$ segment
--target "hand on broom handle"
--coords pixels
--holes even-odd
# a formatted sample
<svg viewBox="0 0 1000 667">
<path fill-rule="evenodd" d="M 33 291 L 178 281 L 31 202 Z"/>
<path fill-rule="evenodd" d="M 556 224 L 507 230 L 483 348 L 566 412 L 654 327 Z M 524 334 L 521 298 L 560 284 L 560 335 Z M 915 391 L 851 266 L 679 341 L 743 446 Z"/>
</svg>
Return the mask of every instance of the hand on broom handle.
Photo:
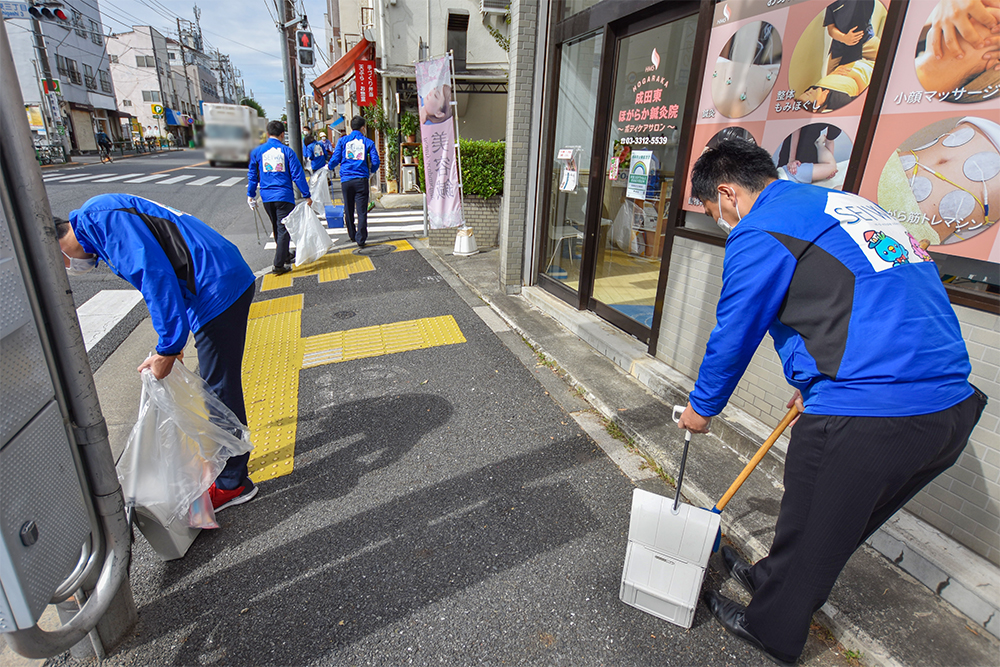
<svg viewBox="0 0 1000 667">
<path fill-rule="evenodd" d="M 720 513 L 766 454 L 788 425 L 792 423 L 799 417 L 801 401 L 797 401 L 794 396 L 789 410 L 780 423 L 763 444 L 755 455 L 747 464 L 739 475 L 713 509 L 714 513 Z"/>
</svg>

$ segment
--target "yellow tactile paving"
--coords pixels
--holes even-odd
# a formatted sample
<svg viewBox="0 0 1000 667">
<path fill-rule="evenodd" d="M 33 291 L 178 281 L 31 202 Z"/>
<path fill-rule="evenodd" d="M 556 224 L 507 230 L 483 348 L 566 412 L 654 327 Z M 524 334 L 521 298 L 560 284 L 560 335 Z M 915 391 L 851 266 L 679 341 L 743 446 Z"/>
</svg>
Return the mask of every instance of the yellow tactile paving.
<svg viewBox="0 0 1000 667">
<path fill-rule="evenodd" d="M 299 373 L 302 361 L 301 318 L 303 295 L 297 295 L 254 303 L 251 308 L 243 366 L 243 380 L 248 423 L 255 445 L 249 463 L 250 478 L 255 482 L 287 474 L 292 471 L 297 424 Z"/>
<path fill-rule="evenodd" d="M 276 289 L 291 287 L 295 278 L 301 278 L 316 275 L 320 283 L 349 278 L 351 274 L 376 270 L 370 258 L 366 256 L 353 254 L 349 248 L 338 252 L 330 253 L 315 262 L 294 268 L 291 272 L 278 276 L 269 273 L 263 277 L 261 291 L 268 291 Z"/>
<path fill-rule="evenodd" d="M 452 315 L 419 319 L 311 336 L 303 339 L 303 369 L 322 365 L 401 352 L 467 342 Z"/>
</svg>

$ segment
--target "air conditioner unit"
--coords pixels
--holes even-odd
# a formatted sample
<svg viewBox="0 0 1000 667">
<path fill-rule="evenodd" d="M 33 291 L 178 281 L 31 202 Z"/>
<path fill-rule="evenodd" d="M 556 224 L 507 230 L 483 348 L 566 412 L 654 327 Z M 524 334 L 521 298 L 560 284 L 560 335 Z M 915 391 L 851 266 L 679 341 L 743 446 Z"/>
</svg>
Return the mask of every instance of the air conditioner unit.
<svg viewBox="0 0 1000 667">
<path fill-rule="evenodd" d="M 510 4 L 510 0 L 480 0 L 480 9 L 482 14 L 506 14 Z"/>
</svg>

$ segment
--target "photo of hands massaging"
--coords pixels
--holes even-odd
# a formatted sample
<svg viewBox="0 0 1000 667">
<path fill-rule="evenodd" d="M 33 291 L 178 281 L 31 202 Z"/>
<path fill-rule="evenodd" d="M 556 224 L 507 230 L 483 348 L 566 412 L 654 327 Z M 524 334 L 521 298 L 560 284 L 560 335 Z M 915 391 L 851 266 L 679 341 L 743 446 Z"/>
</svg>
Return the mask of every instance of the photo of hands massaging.
<svg viewBox="0 0 1000 667">
<path fill-rule="evenodd" d="M 842 189 L 845 175 L 852 149 L 852 143 L 849 137 L 836 126 L 825 123 L 815 123 L 800 128 L 791 133 L 773 153 L 773 160 L 779 172 L 779 178 L 801 183 L 811 183 L 834 189 Z"/>
<path fill-rule="evenodd" d="M 804 110 L 816 113 L 826 113 L 844 107 L 863 93 L 869 86 L 887 12 L 885 6 L 877 0 L 835 0 L 809 24 L 797 42 L 789 67 L 789 87 L 796 91 L 795 100 L 801 102 Z"/>
<path fill-rule="evenodd" d="M 915 65 L 918 80 L 925 91 L 936 93 L 938 100 L 963 104 L 974 103 L 997 97 L 997 91 L 1000 86 L 1000 0 L 942 0 L 934 6 L 922 29 L 916 46 Z"/>
</svg>

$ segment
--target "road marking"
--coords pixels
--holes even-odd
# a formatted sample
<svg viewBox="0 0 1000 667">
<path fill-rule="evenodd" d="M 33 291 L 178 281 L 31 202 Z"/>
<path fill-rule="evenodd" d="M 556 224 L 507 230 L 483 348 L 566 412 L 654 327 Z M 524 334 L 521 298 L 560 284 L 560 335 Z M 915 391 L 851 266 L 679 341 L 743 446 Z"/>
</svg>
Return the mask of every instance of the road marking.
<svg viewBox="0 0 1000 667">
<path fill-rule="evenodd" d="M 179 175 L 157 183 L 159 185 L 170 184 L 174 184 L 182 182 L 191 178 L 193 178 L 193 175 Z"/>
<path fill-rule="evenodd" d="M 205 185 L 221 177 L 217 176 L 207 176 L 199 179 L 186 184 L 189 186 L 200 186 Z"/>
<path fill-rule="evenodd" d="M 208 164 L 208 161 L 205 161 L 197 163 L 191 165 L 187 165 L 179 167 L 161 171 L 156 173 L 160 174 L 164 174 L 179 170 L 202 165 Z M 156 157 L 161 157 L 160 155 Z"/>
<path fill-rule="evenodd" d="M 248 423 L 254 443 L 248 466 L 251 480 L 256 483 L 289 474 L 293 471 L 297 426 L 300 370 L 321 365 L 433 347 L 465 343 L 465 338 L 452 315 L 399 322 L 301 338 L 301 323 L 304 298 L 302 294 L 256 302 L 251 305 L 248 322 L 247 339 L 242 370 Z"/>
<path fill-rule="evenodd" d="M 217 187 L 230 187 L 244 180 L 244 177 L 240 176 L 241 177 L 233 177 L 221 182 L 215 185 Z"/>
<path fill-rule="evenodd" d="M 122 319 L 128 315 L 137 304 L 143 300 L 142 294 L 137 290 L 102 290 L 77 309 L 77 314 L 86 348 L 88 352 L 110 332 Z"/>
<path fill-rule="evenodd" d="M 80 175 L 76 173 L 71 173 L 69 174 L 64 174 L 48 176 L 43 178 L 43 182 L 56 181 L 74 177 Z"/>
<path fill-rule="evenodd" d="M 322 283 L 346 279 L 355 273 L 374 271 L 375 267 L 369 257 L 361 255 L 355 255 L 349 248 L 338 252 L 329 253 L 316 262 L 293 268 L 291 272 L 282 275 L 266 274 L 262 280 L 261 291 L 285 288 L 292 286 L 294 278 L 302 278 L 314 275 L 318 275 L 318 282 Z"/>
<path fill-rule="evenodd" d="M 162 174 L 151 174 L 143 177 L 123 182 L 127 183 L 143 183 L 151 181 L 162 178 Z"/>
<path fill-rule="evenodd" d="M 423 228 L 422 224 L 404 225 L 392 225 L 374 224 L 369 226 L 369 239 L 371 240 L 372 233 L 407 233 L 422 232 Z M 340 235 L 346 237 L 347 233 L 345 227 L 339 227 L 335 228 L 326 228 L 327 234 L 332 237 Z M 266 243 L 264 247 L 265 250 L 273 250 L 277 248 L 276 243 L 273 239 L 273 233 L 269 234 L 271 240 Z M 294 243 L 290 241 L 290 248 L 294 249 L 296 247 Z M 397 248 L 401 250 L 407 250 L 413 248 Z M 372 244 L 378 243 L 378 241 L 372 240 Z"/>
<path fill-rule="evenodd" d="M 91 174 L 83 176 L 77 176 L 67 179 L 60 181 L 60 184 L 71 183 L 76 183 L 81 182 L 100 177 L 103 174 Z"/>
<path fill-rule="evenodd" d="M 99 179 L 94 181 L 94 183 L 104 183 L 116 181 L 141 175 L 140 173 L 132 173 L 130 174 L 126 174 L 114 176 L 106 178 Z"/>
</svg>

